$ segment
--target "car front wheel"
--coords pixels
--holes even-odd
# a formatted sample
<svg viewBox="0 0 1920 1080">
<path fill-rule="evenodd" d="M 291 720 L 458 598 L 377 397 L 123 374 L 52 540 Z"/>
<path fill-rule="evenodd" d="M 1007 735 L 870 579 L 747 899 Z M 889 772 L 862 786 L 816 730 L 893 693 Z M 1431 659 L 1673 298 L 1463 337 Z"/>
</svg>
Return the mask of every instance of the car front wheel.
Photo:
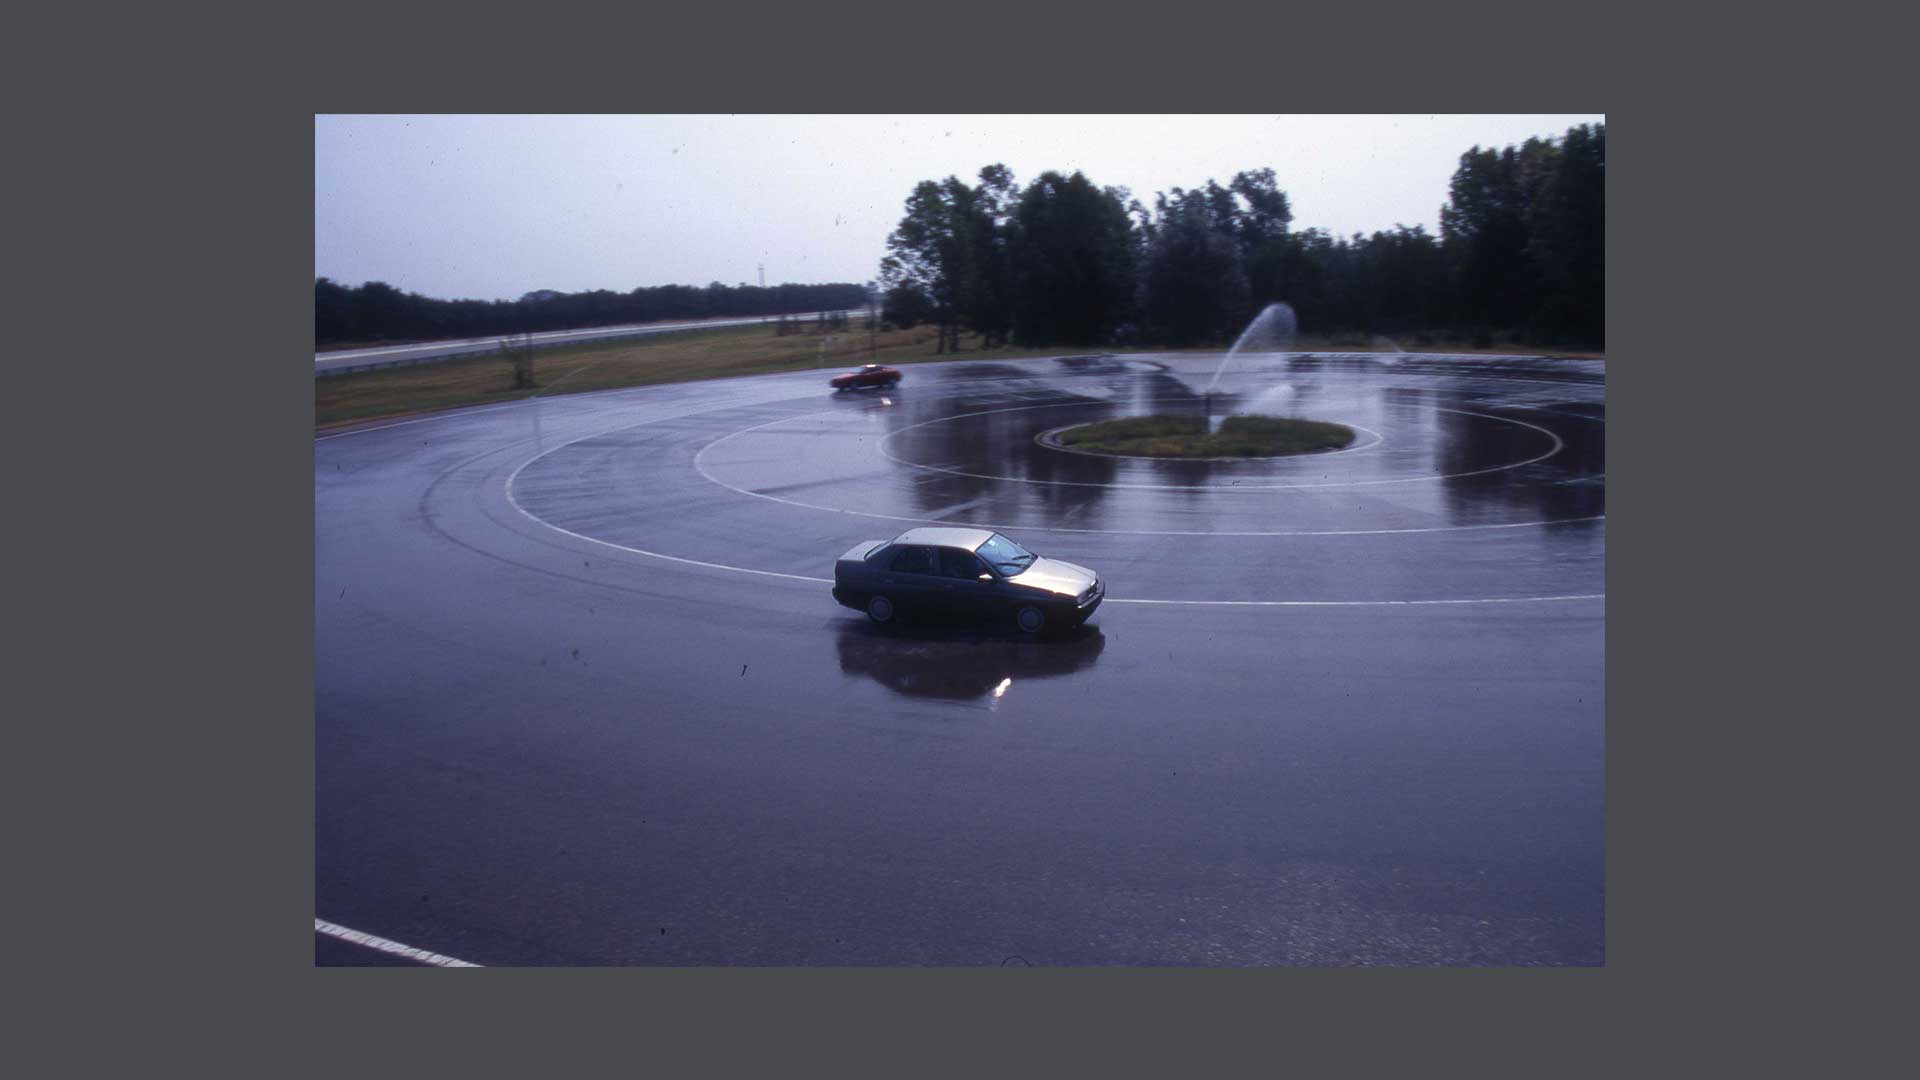
<svg viewBox="0 0 1920 1080">
<path fill-rule="evenodd" d="M 1037 634 L 1044 628 L 1046 620 L 1045 614 L 1039 607 L 1032 605 L 1024 605 L 1017 610 L 1015 614 L 1016 623 L 1023 632 L 1030 634 Z"/>
<path fill-rule="evenodd" d="M 869 598 L 866 607 L 866 611 L 872 621 L 879 624 L 884 624 L 889 622 L 894 618 L 895 610 L 893 602 L 887 596 L 877 595 Z"/>
</svg>

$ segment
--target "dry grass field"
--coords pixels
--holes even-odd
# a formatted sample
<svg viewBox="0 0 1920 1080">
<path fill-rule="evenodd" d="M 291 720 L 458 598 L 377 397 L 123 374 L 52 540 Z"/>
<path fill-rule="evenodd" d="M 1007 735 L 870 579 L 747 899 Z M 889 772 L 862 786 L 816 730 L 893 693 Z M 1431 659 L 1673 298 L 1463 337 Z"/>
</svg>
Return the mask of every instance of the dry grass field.
<svg viewBox="0 0 1920 1080">
<path fill-rule="evenodd" d="M 868 361 L 894 365 L 953 359 L 975 359 L 1032 355 L 1033 350 L 1008 347 L 982 351 L 964 336 L 959 353 L 936 354 L 933 327 L 866 332 L 856 319 L 847 329 L 776 336 L 771 325 L 733 327 L 606 343 L 592 343 L 537 350 L 534 361 L 534 389 L 514 390 L 512 366 L 505 358 L 486 356 L 317 378 L 315 382 L 316 429 L 324 430 L 375 419 L 554 394 L 574 393 L 661 383 L 811 369 L 848 369 Z"/>
</svg>

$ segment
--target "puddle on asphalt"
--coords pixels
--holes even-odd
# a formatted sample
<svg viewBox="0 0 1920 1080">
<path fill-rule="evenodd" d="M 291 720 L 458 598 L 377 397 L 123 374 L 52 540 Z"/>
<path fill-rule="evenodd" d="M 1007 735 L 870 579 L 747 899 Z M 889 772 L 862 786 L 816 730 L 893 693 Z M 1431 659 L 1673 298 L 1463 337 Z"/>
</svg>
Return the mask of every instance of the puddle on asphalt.
<svg viewBox="0 0 1920 1080">
<path fill-rule="evenodd" d="M 848 621 L 841 627 L 837 642 L 840 667 L 845 676 L 864 676 L 901 695 L 957 701 L 993 700 L 1017 688 L 1024 681 L 1068 675 L 1092 667 L 1105 647 L 1105 637 L 1097 626 L 1083 626 L 1056 635 L 1030 639 L 1011 630 L 1002 632 L 982 624 L 924 616 L 892 626 Z"/>
</svg>

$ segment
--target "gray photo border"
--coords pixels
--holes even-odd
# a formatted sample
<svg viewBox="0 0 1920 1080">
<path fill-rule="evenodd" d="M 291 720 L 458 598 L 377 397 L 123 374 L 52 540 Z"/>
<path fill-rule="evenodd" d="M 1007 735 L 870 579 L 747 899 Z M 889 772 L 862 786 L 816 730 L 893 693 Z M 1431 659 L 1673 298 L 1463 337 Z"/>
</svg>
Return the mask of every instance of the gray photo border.
<svg viewBox="0 0 1920 1080">
<path fill-rule="evenodd" d="M 1749 973 L 1775 949 L 1777 916 L 1817 886 L 1778 881 L 1766 896 L 1730 896 L 1770 848 L 1727 804 L 1753 809 L 1754 777 L 1786 769 L 1785 702 L 1751 662 L 1770 638 L 1744 583 L 1761 580 L 1769 552 L 1733 543 L 1717 507 L 1766 505 L 1768 463 L 1725 450 L 1729 370 L 1768 378 L 1795 362 L 1796 339 L 1699 315 L 1740 311 L 1762 271 L 1697 255 L 1775 213 L 1763 189 L 1731 182 L 1730 138 L 1704 138 L 1696 105 L 1711 64 L 1675 52 L 1711 40 L 1705 24 L 1662 27 L 1589 10 L 1513 6 L 1497 28 L 1407 4 L 1346 18 L 1107 9 L 1091 29 L 1040 11 L 980 9 L 971 36 L 934 11 L 599 13 L 589 25 L 549 11 L 480 4 L 433 14 L 351 4 L 329 8 L 290 50 L 247 22 L 188 17 L 173 64 L 125 41 L 109 51 L 131 71 L 78 96 L 76 113 L 116 117 L 109 146 L 74 146 L 67 218 L 26 223 L 34 250 L 71 252 L 77 221 L 108 227 L 131 258 L 115 287 L 154 281 L 122 326 L 88 322 L 87 346 L 45 340 L 70 370 L 12 400 L 85 403 L 27 421 L 27 439 L 58 452 L 55 472 L 27 478 L 27 493 L 70 512 L 55 547 L 103 583 L 129 620 L 94 637 L 60 574 L 22 582 L 54 640 L 90 644 L 48 666 L 45 716 L 84 728 L 59 747 L 90 780 L 84 802 L 43 779 L 32 795 L 62 809 L 47 848 L 65 933 L 115 950 L 29 946 L 53 975 L 55 1015 L 115 1030 L 122 1067 L 189 1061 L 521 1074 L 609 1066 L 778 1069 L 868 1062 L 912 1072 L 1001 1063 L 1179 1073 L 1317 1060 L 1368 1070 L 1454 1062 L 1541 1072 L 1620 1071 L 1642 1037 L 1710 1038 L 1768 993 Z M 312 115 L 317 112 L 614 111 L 649 112 L 1404 112 L 1410 102 L 1439 112 L 1606 111 L 1610 122 L 1609 366 L 1608 965 L 1593 971 L 933 971 L 519 970 L 464 975 L 312 967 L 312 406 L 310 385 Z M 1727 130 L 1765 140 L 1765 116 L 1726 117 Z M 100 268 L 66 255 L 59 277 L 85 282 Z M 1719 1062 L 1740 1049 L 1737 1039 L 1683 1058 Z M 222 334 L 202 337 L 205 310 L 221 311 Z"/>
</svg>

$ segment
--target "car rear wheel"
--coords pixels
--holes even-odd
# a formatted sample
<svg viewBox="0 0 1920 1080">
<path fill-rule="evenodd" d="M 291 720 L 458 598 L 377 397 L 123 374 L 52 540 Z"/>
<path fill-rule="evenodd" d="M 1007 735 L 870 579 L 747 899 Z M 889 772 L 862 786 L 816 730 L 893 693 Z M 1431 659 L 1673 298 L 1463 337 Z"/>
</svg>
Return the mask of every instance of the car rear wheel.
<svg viewBox="0 0 1920 1080">
<path fill-rule="evenodd" d="M 1044 628 L 1046 621 L 1045 613 L 1035 605 L 1024 605 L 1017 610 L 1015 614 L 1016 623 L 1023 632 L 1031 634 L 1037 634 Z"/>
<path fill-rule="evenodd" d="M 889 622 L 894 618 L 895 610 L 894 604 L 888 597 L 881 595 L 876 595 L 869 598 L 866 605 L 866 611 L 872 621 L 879 624 L 884 624 Z"/>
</svg>

